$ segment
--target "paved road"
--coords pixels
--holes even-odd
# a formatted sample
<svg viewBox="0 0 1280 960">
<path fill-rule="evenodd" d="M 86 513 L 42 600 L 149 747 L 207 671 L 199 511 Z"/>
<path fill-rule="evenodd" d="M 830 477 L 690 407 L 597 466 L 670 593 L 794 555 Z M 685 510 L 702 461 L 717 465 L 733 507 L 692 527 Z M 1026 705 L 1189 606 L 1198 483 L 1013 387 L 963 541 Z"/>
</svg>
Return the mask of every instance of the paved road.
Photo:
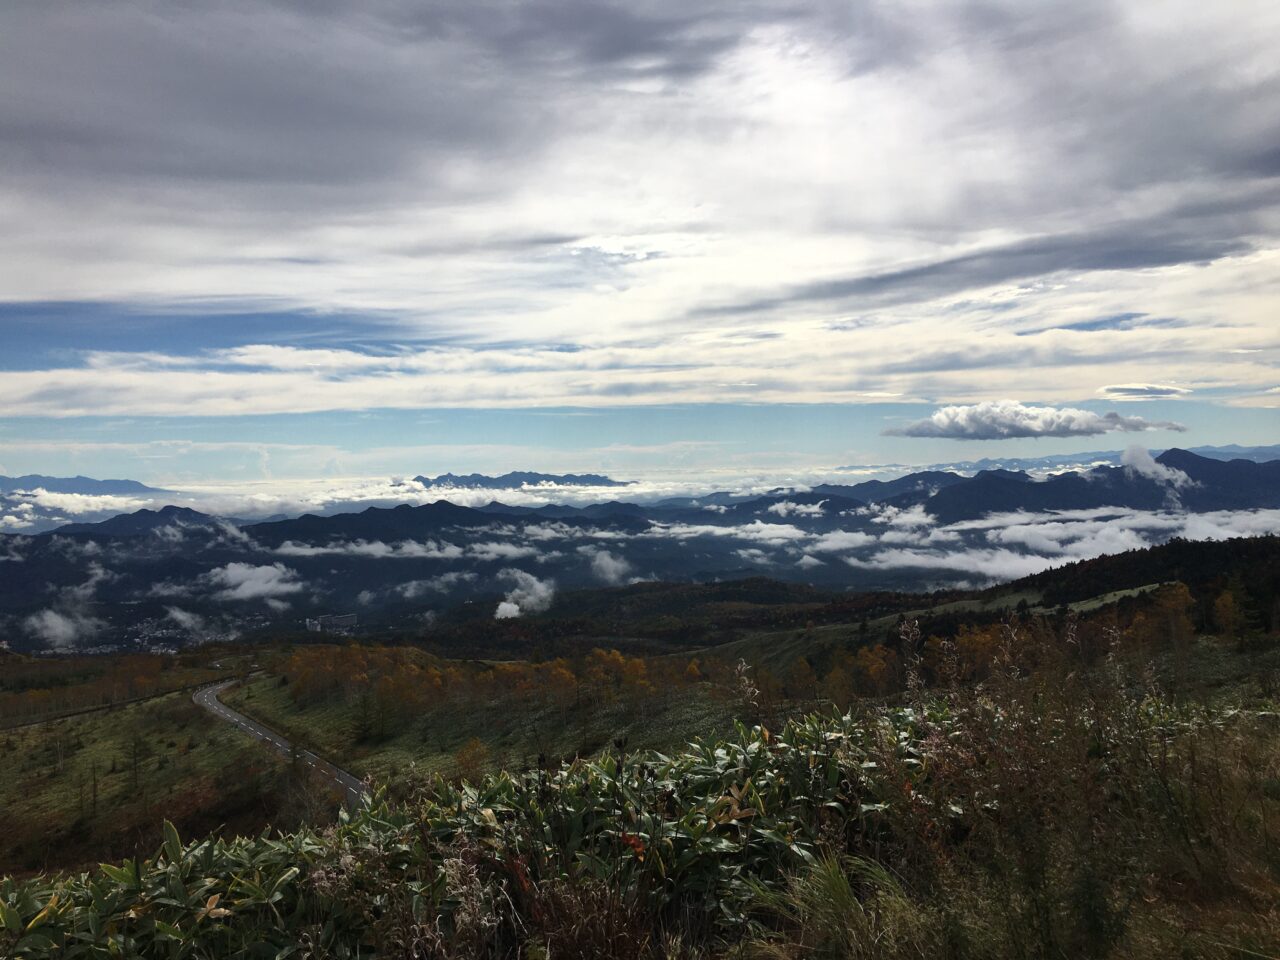
<svg viewBox="0 0 1280 960">
<path fill-rule="evenodd" d="M 229 680 L 198 689 L 193 696 L 194 702 L 220 718 L 239 727 L 246 733 L 266 743 L 287 757 L 293 756 L 293 747 L 287 739 L 250 718 L 232 709 L 221 702 L 217 695 L 236 681 Z M 332 782 L 342 790 L 349 806 L 356 806 L 367 791 L 364 783 L 349 773 L 308 751 L 298 751 L 300 760 L 317 771 L 324 780 Z"/>
</svg>

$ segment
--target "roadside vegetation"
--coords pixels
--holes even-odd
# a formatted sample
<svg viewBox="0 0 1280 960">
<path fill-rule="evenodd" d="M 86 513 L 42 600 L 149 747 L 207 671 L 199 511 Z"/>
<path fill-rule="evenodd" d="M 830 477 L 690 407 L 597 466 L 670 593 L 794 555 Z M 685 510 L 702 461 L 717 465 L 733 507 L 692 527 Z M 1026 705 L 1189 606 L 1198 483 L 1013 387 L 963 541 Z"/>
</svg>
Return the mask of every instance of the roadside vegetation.
<svg viewBox="0 0 1280 960">
<path fill-rule="evenodd" d="M 9 653 L 0 648 L 0 729 L 38 722 L 56 717 L 144 699 L 177 690 L 189 688 L 230 674 L 229 670 L 212 667 L 209 656 L 199 653 L 176 656 L 157 654 L 128 654 L 117 656 L 78 656 L 30 657 Z"/>
<path fill-rule="evenodd" d="M 150 852 L 159 840 L 161 823 L 166 817 L 192 833 L 222 830 L 228 833 L 259 830 L 268 822 L 284 828 L 308 818 L 323 823 L 327 804 L 286 762 L 228 725 L 214 721 L 184 691 L 141 702 L 0 732 L 0 873 L 28 874 Z"/>
<path fill-rule="evenodd" d="M 529 770 L 599 753 L 605 749 L 676 748 L 695 738 L 731 731 L 735 705 L 723 693 L 732 669 L 702 661 L 657 661 L 600 650 L 575 660 L 483 662 L 442 661 L 409 647 L 317 645 L 295 649 L 268 663 L 272 674 L 250 680 L 222 696 L 225 702 L 357 774 L 401 790 L 405 783 L 438 774 L 472 779 L 496 769 Z"/>
</svg>

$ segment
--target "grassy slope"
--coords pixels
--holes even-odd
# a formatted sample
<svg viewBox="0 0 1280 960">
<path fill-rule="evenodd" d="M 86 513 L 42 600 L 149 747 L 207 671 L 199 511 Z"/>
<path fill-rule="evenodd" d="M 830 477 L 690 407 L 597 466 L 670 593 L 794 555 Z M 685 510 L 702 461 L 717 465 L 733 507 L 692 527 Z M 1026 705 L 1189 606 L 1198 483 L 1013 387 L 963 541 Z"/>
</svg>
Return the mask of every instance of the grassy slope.
<svg viewBox="0 0 1280 960">
<path fill-rule="evenodd" d="M 458 751 L 473 738 L 485 743 L 484 769 L 528 769 L 542 756 L 550 760 L 593 754 L 621 739 L 632 749 L 671 749 L 697 738 L 724 734 L 732 725 L 732 707 L 695 688 L 677 691 L 665 702 L 650 703 L 643 714 L 622 704 L 576 712 L 548 709 L 537 704 L 507 701 L 476 710 L 448 705 L 426 716 L 403 723 L 384 739 L 364 742 L 355 741 L 356 711 L 353 704 L 334 702 L 298 707 L 275 675 L 257 678 L 223 696 L 228 703 L 361 776 L 370 775 L 381 781 L 393 781 L 412 764 L 421 773 L 459 774 Z M 731 662 L 741 658 L 754 665 L 781 672 L 802 655 L 821 663 L 837 650 L 853 651 L 866 642 L 877 643 L 897 629 L 897 613 L 868 621 L 865 642 L 855 623 L 824 624 L 804 629 L 758 630 L 725 644 L 667 655 L 681 662 L 704 655 Z M 1011 609 L 1025 598 L 1033 614 L 1053 612 L 1038 605 L 1042 595 L 1036 591 L 1016 591 L 952 602 L 908 612 L 907 617 L 953 612 L 988 612 Z M 1221 684 L 1241 683 L 1252 668 L 1245 661 L 1219 650 L 1213 641 L 1199 643 L 1195 668 Z M 1154 589 L 1160 584 L 1113 592 L 1069 605 L 1085 613 Z M 597 645 L 607 648 L 614 644 L 602 637 Z"/>
<path fill-rule="evenodd" d="M 241 798 L 227 792 L 228 784 L 252 785 L 279 769 L 280 761 L 229 725 L 218 723 L 191 702 L 189 693 L 176 693 L 150 701 L 0 733 L 0 873 L 81 864 L 132 851 L 137 843 L 149 850 L 157 840 L 162 817 L 210 830 L 240 812 L 230 802 Z M 135 788 L 131 760 L 135 737 L 144 744 Z M 93 811 L 92 782 L 95 765 L 98 779 L 97 810 Z"/>
<path fill-rule="evenodd" d="M 568 712 L 514 700 L 475 709 L 449 705 L 405 723 L 381 741 L 358 743 L 354 740 L 355 706 L 341 702 L 298 707 L 276 677 L 261 677 L 224 696 L 226 703 L 299 741 L 356 774 L 391 780 L 414 763 L 420 773 L 458 774 L 458 750 L 475 737 L 487 747 L 486 768 L 524 769 L 535 765 L 540 754 L 551 760 L 596 753 L 617 740 L 625 740 L 628 749 L 669 749 L 699 737 L 723 733 L 731 728 L 730 707 L 698 690 L 678 690 L 667 699 L 656 698 L 641 711 L 622 704 Z"/>
<path fill-rule="evenodd" d="M 820 661 L 836 650 L 854 651 L 864 643 L 855 623 L 817 624 L 811 628 L 752 631 L 736 641 L 694 652 L 692 656 L 707 655 L 730 661 L 742 658 L 753 664 L 779 670 L 803 655 Z M 1015 609 L 1020 601 L 1026 600 L 1030 615 L 1051 614 L 1054 610 L 1039 605 L 1043 595 L 1038 591 L 1019 590 L 948 602 L 904 612 L 907 618 L 927 618 L 933 615 L 965 613 L 988 613 Z M 1118 591 L 1068 604 L 1069 608 L 1079 613 L 1088 613 L 1127 598 L 1139 596 L 1158 588 L 1160 583 Z M 891 636 L 897 625 L 897 613 L 867 621 L 866 643 L 880 642 Z M 671 656 L 686 659 L 692 654 L 682 653 Z"/>
<path fill-rule="evenodd" d="M 104 664 L 111 662 L 108 657 L 68 659 L 65 671 L 56 670 L 63 662 L 54 658 L 46 658 L 39 665 L 55 668 L 47 671 L 43 680 L 38 676 L 32 679 L 29 685 L 35 687 L 49 686 L 52 693 L 50 708 L 37 714 L 16 711 L 16 706 L 10 701 L 8 712 L 0 708 L 0 730 L 46 721 L 61 716 L 86 713 L 110 707 L 146 700 L 230 676 L 230 670 L 201 665 L 191 666 L 179 665 L 158 674 L 154 691 L 131 695 L 124 689 L 97 690 L 95 683 L 103 671 L 93 669 L 97 663 L 82 664 L 96 659 Z M 0 671 L 11 670 L 15 675 L 32 660 L 17 654 L 0 659 Z M 0 696 L 27 690 L 28 684 L 10 682 L 10 677 L 0 673 Z"/>
</svg>

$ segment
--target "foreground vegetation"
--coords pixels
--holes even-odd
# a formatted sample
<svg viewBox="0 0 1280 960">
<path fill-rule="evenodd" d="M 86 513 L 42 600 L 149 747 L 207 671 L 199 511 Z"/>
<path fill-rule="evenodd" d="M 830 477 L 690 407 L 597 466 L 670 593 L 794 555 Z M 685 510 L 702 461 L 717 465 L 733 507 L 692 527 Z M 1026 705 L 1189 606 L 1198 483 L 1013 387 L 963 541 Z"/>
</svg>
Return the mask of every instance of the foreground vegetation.
<svg viewBox="0 0 1280 960">
<path fill-rule="evenodd" d="M 70 878 L 0 883 L 0 945 L 14 956 L 795 957 L 1265 957 L 1280 954 L 1280 744 L 1257 686 L 1240 687 L 1234 708 L 1218 693 L 1209 704 L 1185 686 L 1165 688 L 1146 664 L 1178 658 L 1174 645 L 1155 650 L 1113 631 L 1101 649 L 1085 643 L 1070 620 L 1054 635 L 1006 627 L 980 682 L 963 680 L 955 645 L 940 644 L 937 677 L 909 661 L 903 696 L 802 718 L 775 729 L 741 726 L 732 736 L 669 754 L 614 752 L 523 774 L 499 773 L 468 787 L 438 777 L 402 800 L 382 796 L 335 827 L 230 841 L 207 838 L 185 846 L 171 829 L 157 855 Z M 737 712 L 748 717 L 762 709 L 750 669 L 735 674 Z"/>
</svg>

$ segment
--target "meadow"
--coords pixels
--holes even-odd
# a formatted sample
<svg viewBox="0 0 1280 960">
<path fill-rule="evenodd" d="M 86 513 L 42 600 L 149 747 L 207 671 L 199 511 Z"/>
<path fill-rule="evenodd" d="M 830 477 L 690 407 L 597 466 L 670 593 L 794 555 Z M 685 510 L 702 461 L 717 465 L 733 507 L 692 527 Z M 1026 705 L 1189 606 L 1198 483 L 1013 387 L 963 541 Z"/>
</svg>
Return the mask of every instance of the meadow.
<svg viewBox="0 0 1280 960">
<path fill-rule="evenodd" d="M 215 721 L 182 691 L 138 703 L 0 731 L 0 872 L 27 873 L 85 865 L 151 850 L 159 840 L 161 823 L 166 817 L 190 832 L 255 830 L 284 812 L 285 762 L 228 725 Z"/>
</svg>

